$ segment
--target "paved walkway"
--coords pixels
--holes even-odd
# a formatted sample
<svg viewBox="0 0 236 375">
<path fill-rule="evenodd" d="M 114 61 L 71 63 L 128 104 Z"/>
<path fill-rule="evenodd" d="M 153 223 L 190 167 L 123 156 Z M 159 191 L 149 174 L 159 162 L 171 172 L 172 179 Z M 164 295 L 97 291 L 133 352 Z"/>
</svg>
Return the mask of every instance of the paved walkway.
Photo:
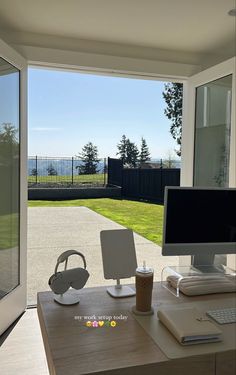
<svg viewBox="0 0 236 375">
<path fill-rule="evenodd" d="M 85 207 L 37 207 L 28 209 L 28 304 L 32 304 L 36 303 L 36 296 L 38 291 L 49 290 L 48 284 L 48 280 L 50 276 L 54 271 L 57 258 L 63 251 L 70 249 L 74 249 L 82 252 L 85 256 L 90 277 L 86 286 L 110 285 L 116 283 L 111 280 L 105 280 L 103 276 L 103 272 L 100 241 L 100 231 L 103 230 L 124 228 L 122 226 L 104 217 Z M 137 255 L 138 264 L 142 264 L 143 260 L 146 260 L 146 264 L 154 268 L 155 280 L 160 280 L 162 268 L 166 265 L 177 265 L 178 257 L 161 257 L 161 248 L 150 241 L 137 234 L 134 235 Z M 69 266 L 73 266 L 82 265 L 82 260 L 76 257 L 72 257 L 69 261 Z M 134 278 L 126 279 L 122 282 L 134 282 Z"/>
</svg>

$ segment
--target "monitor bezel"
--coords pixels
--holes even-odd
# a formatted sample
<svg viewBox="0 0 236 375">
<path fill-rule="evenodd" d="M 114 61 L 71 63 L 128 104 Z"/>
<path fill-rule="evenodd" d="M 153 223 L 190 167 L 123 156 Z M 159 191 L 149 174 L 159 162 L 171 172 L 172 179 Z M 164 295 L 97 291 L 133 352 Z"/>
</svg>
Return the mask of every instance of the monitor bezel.
<svg viewBox="0 0 236 375">
<path fill-rule="evenodd" d="M 206 187 L 183 187 L 165 186 L 164 205 L 164 213 L 163 228 L 162 251 L 162 255 L 165 256 L 195 255 L 203 255 L 203 247 L 205 253 L 212 254 L 212 255 L 217 254 L 236 254 L 236 242 L 229 242 L 195 243 L 165 243 L 166 235 L 167 205 L 168 199 L 168 192 L 171 190 L 217 190 L 221 191 L 225 190 L 236 191 L 236 188 L 228 188 Z"/>
</svg>

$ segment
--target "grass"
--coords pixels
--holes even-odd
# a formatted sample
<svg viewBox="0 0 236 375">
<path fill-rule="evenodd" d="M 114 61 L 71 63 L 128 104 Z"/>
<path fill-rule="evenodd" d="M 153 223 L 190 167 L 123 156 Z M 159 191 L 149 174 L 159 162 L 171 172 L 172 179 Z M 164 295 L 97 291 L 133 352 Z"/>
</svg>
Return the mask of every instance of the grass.
<svg viewBox="0 0 236 375">
<path fill-rule="evenodd" d="M 161 246 L 162 238 L 163 214 L 163 206 L 155 204 L 149 203 L 126 200 L 118 199 L 101 198 L 97 199 L 85 199 L 61 201 L 29 201 L 29 207 L 61 207 L 80 206 L 84 206 L 128 228 L 157 244 Z"/>
<path fill-rule="evenodd" d="M 104 174 L 97 174 L 83 175 L 79 175 L 75 174 L 73 178 L 73 182 L 76 184 L 90 184 L 95 183 L 101 185 L 105 184 L 104 183 Z M 37 176 L 37 183 L 44 183 L 48 184 L 53 183 L 62 183 L 71 184 L 72 180 L 72 176 L 71 175 L 67 176 L 63 175 L 57 175 L 55 176 Z M 28 182 L 31 183 L 36 183 L 36 176 L 28 176 Z"/>
</svg>

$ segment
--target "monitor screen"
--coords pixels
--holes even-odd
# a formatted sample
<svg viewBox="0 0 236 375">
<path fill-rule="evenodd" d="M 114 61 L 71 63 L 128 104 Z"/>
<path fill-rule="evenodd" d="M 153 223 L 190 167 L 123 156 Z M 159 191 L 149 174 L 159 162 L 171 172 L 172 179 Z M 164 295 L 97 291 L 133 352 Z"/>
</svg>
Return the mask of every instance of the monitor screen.
<svg viewBox="0 0 236 375">
<path fill-rule="evenodd" d="M 171 188 L 166 188 L 165 195 L 164 229 L 163 236 L 163 255 L 193 255 L 204 249 L 219 254 L 232 253 L 236 253 L 236 189 L 228 189 L 178 188 Z"/>
</svg>

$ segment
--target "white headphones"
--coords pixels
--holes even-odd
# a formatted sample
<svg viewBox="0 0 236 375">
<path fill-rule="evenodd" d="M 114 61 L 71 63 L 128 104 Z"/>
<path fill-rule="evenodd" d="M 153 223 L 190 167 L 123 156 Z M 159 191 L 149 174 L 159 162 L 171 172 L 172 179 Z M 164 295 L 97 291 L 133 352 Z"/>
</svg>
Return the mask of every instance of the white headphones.
<svg viewBox="0 0 236 375">
<path fill-rule="evenodd" d="M 79 289 L 83 288 L 87 281 L 89 277 L 89 273 L 86 269 L 86 262 L 85 258 L 83 254 L 75 250 L 67 250 L 58 257 L 57 262 L 54 273 L 49 279 L 48 283 L 50 287 L 55 294 L 63 294 L 71 287 L 75 289 Z M 80 267 L 67 270 L 68 257 L 75 254 L 83 258 L 84 269 Z M 58 268 L 59 264 L 65 262 L 65 267 L 64 271 L 58 272 Z"/>
</svg>

